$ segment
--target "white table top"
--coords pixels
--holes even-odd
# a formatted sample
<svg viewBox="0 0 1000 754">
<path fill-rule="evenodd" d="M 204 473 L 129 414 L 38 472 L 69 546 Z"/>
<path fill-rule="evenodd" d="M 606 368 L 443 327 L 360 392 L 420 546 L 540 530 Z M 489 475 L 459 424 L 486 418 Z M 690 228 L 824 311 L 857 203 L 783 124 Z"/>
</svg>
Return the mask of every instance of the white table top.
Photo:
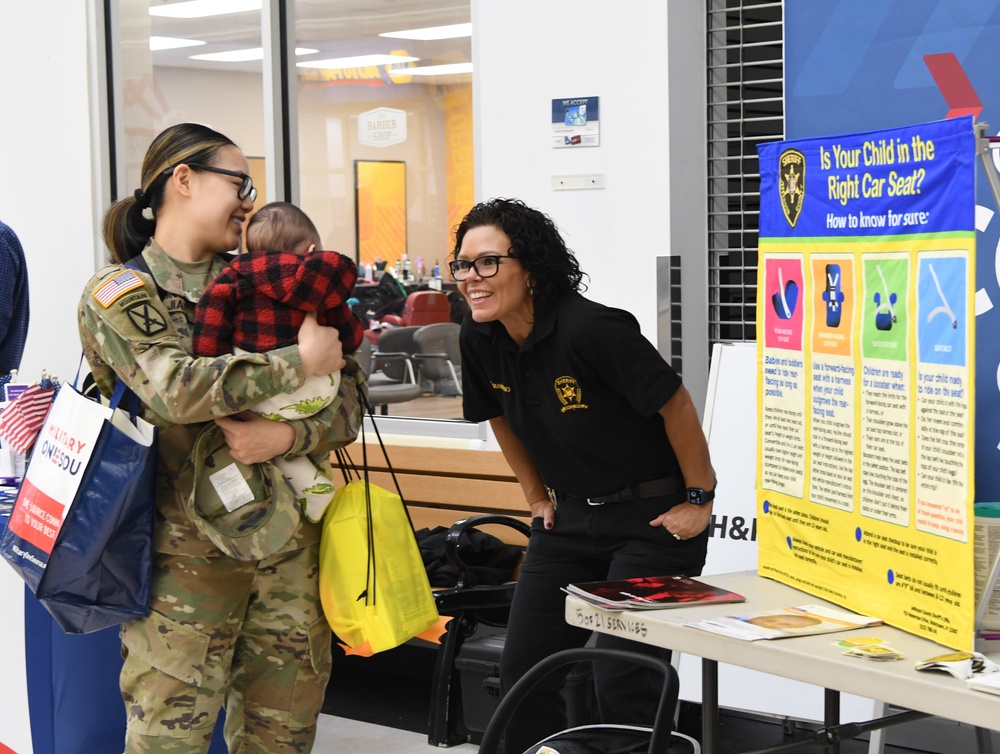
<svg viewBox="0 0 1000 754">
<path fill-rule="evenodd" d="M 835 633 L 773 640 L 746 641 L 707 632 L 684 624 L 704 618 L 807 604 L 831 604 L 817 597 L 750 572 L 698 577 L 701 581 L 734 591 L 746 597 L 745 603 L 692 606 L 665 609 L 618 612 L 605 611 L 569 595 L 566 600 L 566 620 L 570 624 L 679 651 L 693 655 L 862 696 L 981 727 L 1000 730 L 1000 696 L 967 689 L 965 682 L 941 671 L 915 671 L 914 663 L 951 651 L 945 647 L 887 625 Z M 845 656 L 835 641 L 851 636 L 878 636 L 905 655 L 903 661 L 879 662 Z M 991 653 L 991 659 L 1000 664 L 1000 653 Z"/>
</svg>

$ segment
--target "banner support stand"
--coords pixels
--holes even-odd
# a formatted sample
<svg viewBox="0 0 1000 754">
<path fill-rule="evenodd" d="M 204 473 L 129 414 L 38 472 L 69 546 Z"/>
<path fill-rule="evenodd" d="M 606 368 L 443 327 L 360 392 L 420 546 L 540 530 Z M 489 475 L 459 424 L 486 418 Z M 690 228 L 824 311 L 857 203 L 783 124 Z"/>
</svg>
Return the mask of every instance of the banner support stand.
<svg viewBox="0 0 1000 754">
<path fill-rule="evenodd" d="M 1000 178 L 990 156 L 990 151 L 994 149 L 1000 149 L 1000 136 L 995 137 L 987 136 L 985 132 L 988 127 L 988 123 L 978 122 L 973 125 L 976 135 L 977 151 L 983 164 L 985 173 L 996 205 L 1000 209 Z"/>
</svg>

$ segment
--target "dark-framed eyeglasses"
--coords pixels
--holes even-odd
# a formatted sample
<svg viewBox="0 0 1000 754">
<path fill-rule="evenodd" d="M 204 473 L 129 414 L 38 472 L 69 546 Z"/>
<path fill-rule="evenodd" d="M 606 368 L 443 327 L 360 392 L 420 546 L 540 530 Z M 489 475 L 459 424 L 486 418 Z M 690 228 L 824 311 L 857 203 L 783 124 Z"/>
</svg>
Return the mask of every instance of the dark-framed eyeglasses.
<svg viewBox="0 0 1000 754">
<path fill-rule="evenodd" d="M 473 260 L 460 259 L 452 261 L 448 265 L 452 278 L 457 281 L 462 281 L 467 278 L 471 270 L 475 270 L 477 275 L 482 278 L 489 278 L 494 276 L 499 272 L 500 260 L 507 258 L 514 258 L 513 255 L 485 255 Z"/>
<path fill-rule="evenodd" d="M 182 163 L 195 170 L 200 170 L 240 178 L 241 182 L 238 188 L 237 193 L 239 200 L 243 201 L 249 198 L 252 204 L 255 200 L 257 195 L 257 191 L 253 184 L 252 177 L 240 171 L 235 171 L 205 164 L 188 162 L 190 163 Z M 177 166 L 172 166 L 163 171 L 162 175 L 167 176 L 171 175 Z"/>
</svg>

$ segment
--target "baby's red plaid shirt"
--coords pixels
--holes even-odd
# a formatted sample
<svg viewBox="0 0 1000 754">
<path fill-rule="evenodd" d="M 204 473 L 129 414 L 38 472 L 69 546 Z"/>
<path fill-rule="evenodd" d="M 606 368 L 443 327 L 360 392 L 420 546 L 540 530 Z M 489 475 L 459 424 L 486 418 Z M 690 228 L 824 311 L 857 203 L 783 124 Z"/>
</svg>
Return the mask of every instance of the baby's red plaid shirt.
<svg viewBox="0 0 1000 754">
<path fill-rule="evenodd" d="M 345 354 L 353 353 L 361 346 L 362 325 L 346 303 L 353 292 L 358 270 L 352 260 L 334 251 L 318 250 L 301 255 L 282 251 L 257 251 L 238 255 L 204 292 L 197 306 L 192 342 L 194 355 L 215 356 L 232 353 L 235 346 L 249 352 L 260 353 L 296 343 L 298 330 L 308 312 L 315 311 L 320 325 L 337 327 Z"/>
</svg>

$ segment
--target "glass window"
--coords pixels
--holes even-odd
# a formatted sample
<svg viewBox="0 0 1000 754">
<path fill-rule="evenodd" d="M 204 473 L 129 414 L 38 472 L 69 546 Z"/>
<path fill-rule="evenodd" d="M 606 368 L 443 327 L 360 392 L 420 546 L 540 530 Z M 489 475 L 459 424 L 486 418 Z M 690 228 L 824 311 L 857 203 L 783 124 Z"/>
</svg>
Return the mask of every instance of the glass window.
<svg viewBox="0 0 1000 754">
<path fill-rule="evenodd" d="M 138 188 L 142 158 L 153 137 L 171 124 L 188 121 L 204 123 L 232 138 L 247 155 L 258 192 L 257 206 L 268 200 L 263 172 L 264 128 L 260 2 L 181 2 L 165 3 L 160 0 L 119 0 L 119 21 L 121 73 L 118 138 L 124 143 L 118 153 L 124 162 L 119 171 L 118 193 L 123 196 Z"/>
<path fill-rule="evenodd" d="M 359 310 L 365 322 L 409 326 L 451 318 L 450 306 L 458 294 L 446 271 L 452 229 L 473 204 L 472 80 L 470 7 L 468 3 L 406 2 L 389 4 L 361 2 L 347 7 L 314 0 L 296 0 L 295 9 L 298 127 L 300 203 L 316 224 L 326 245 L 356 259 L 365 281 L 358 286 Z M 438 418 L 461 418 L 461 403 L 451 369 L 442 360 L 413 359 L 412 370 L 375 358 L 373 382 L 407 380 L 411 372 L 424 389 L 420 398 L 387 404 L 389 414 Z M 419 347 L 403 332 L 387 339 L 399 345 L 392 348 L 415 352 Z M 440 290 L 435 296 L 415 296 L 404 312 L 408 295 L 421 289 Z M 387 273 L 403 284 L 405 291 L 377 278 Z M 417 303 L 426 304 L 424 315 L 416 315 Z M 372 339 L 376 341 L 384 330 L 374 329 Z"/>
<path fill-rule="evenodd" d="M 447 360 L 414 358 L 403 371 L 377 358 L 377 342 L 383 327 L 459 318 L 464 307 L 445 268 L 454 228 L 474 202 L 472 118 L 471 26 L 469 0 L 447 3 L 436 0 L 361 0 L 350 5 L 323 0 L 297 0 L 294 4 L 294 65 L 289 65 L 297 106 L 286 118 L 298 141 L 297 201 L 318 226 L 324 245 L 356 259 L 363 277 L 358 287 L 359 313 L 372 327 L 374 383 L 412 379 L 422 387 L 416 398 L 386 404 L 389 415 L 460 420 L 459 361 L 457 351 Z M 152 138 L 167 126 L 184 120 L 205 123 L 232 138 L 245 152 L 258 190 L 257 207 L 269 201 L 265 169 L 269 122 L 278 122 L 285 114 L 265 111 L 262 38 L 262 0 L 118 0 L 119 79 L 115 112 L 118 195 L 126 195 L 139 186 L 141 161 Z M 403 306 L 412 292 L 433 291 L 434 297 L 418 297 L 427 311 L 421 320 Z"/>
</svg>

